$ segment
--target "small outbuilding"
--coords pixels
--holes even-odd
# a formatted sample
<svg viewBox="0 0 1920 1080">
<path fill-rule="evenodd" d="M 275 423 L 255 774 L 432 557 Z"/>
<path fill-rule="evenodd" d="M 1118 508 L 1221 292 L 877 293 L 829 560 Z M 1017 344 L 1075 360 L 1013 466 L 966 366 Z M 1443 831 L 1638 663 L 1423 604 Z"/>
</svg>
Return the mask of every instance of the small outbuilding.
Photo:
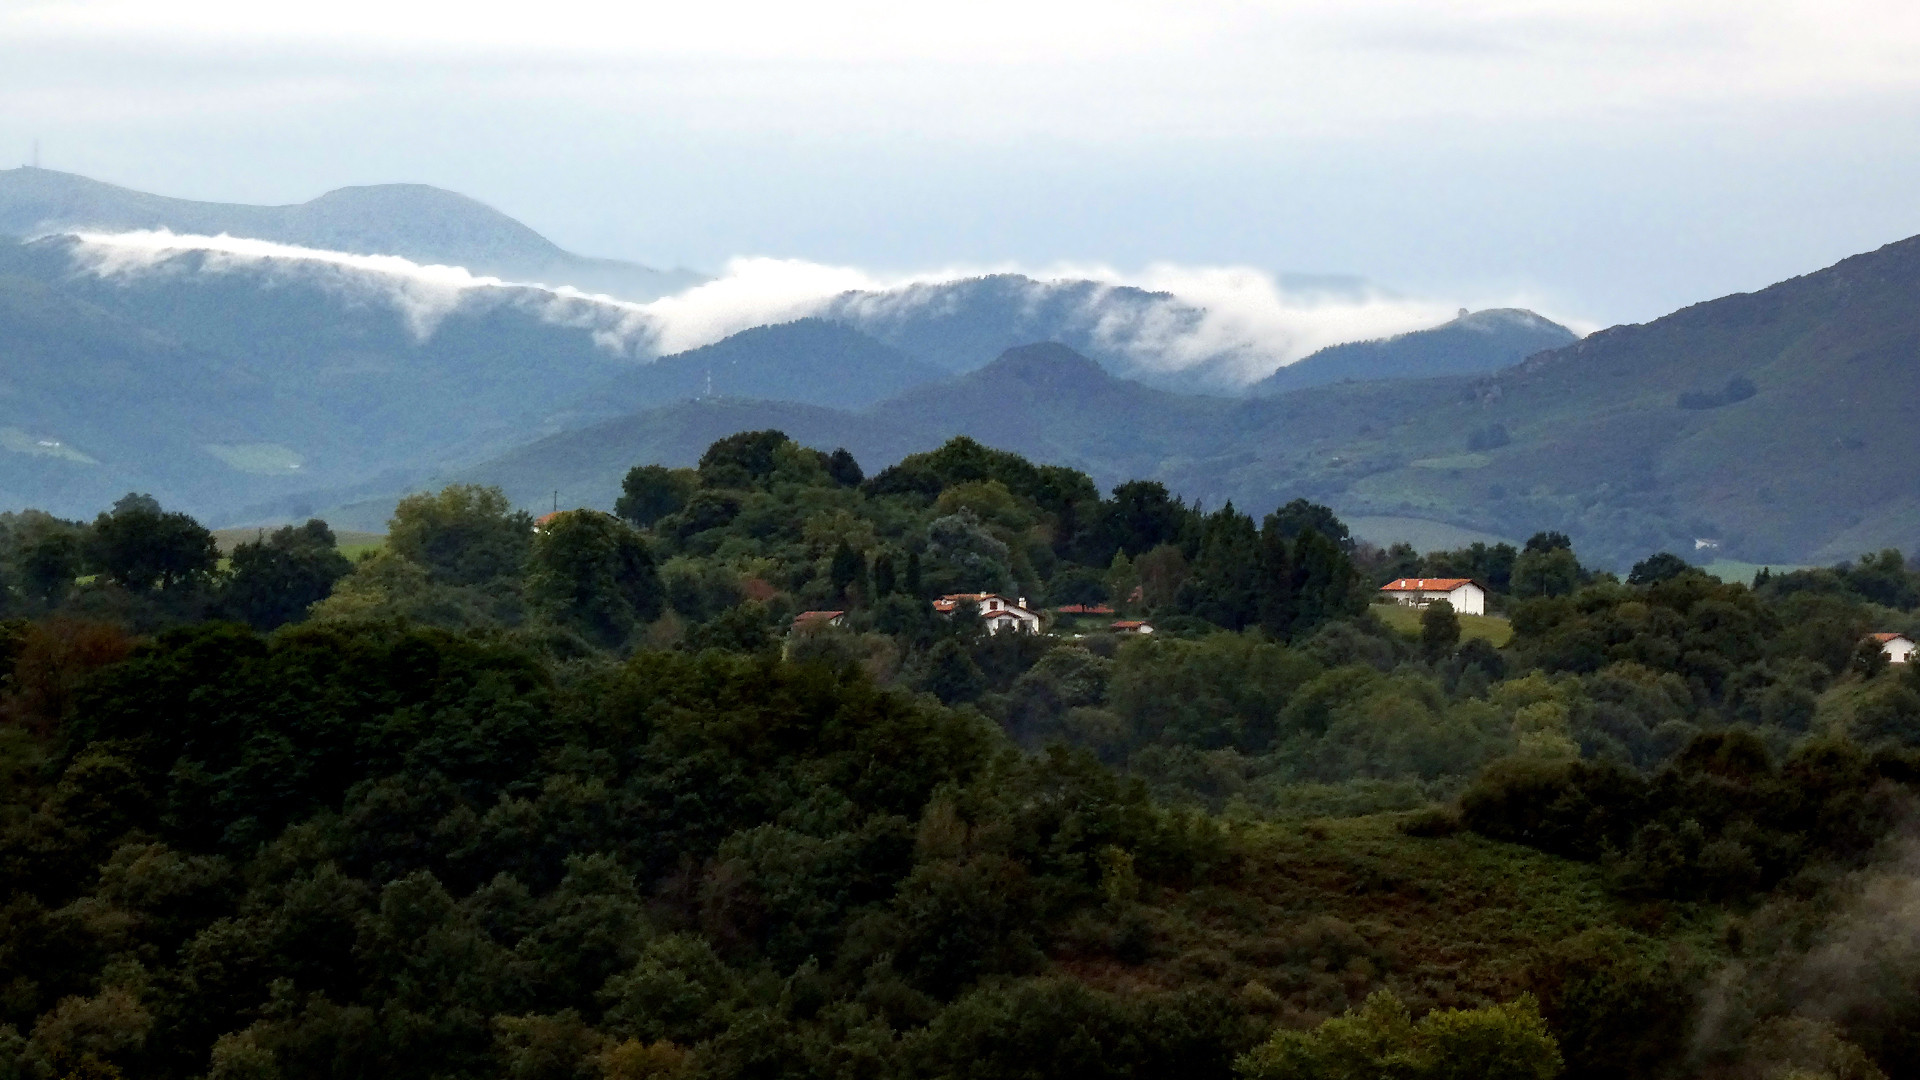
<svg viewBox="0 0 1920 1080">
<path fill-rule="evenodd" d="M 1890 663 L 1899 664 L 1908 663 L 1916 643 L 1904 634 L 1888 632 L 1870 634 L 1871 638 L 1880 644 L 1881 650 L 1887 657 Z"/>
<path fill-rule="evenodd" d="M 792 631 L 805 632 L 828 627 L 839 627 L 844 625 L 844 611 L 830 610 L 815 610 L 800 613 L 793 618 Z"/>
<path fill-rule="evenodd" d="M 1465 578 L 1400 578 L 1382 587 L 1380 591 L 1386 597 L 1405 606 L 1423 608 L 1438 600 L 1446 600 L 1457 614 L 1485 615 L 1487 589 L 1476 581 Z"/>
<path fill-rule="evenodd" d="M 1154 628 L 1148 622 L 1140 620 L 1120 620 L 1111 623 L 1110 630 L 1116 633 L 1144 635 L 1148 635 L 1155 632 Z"/>
</svg>

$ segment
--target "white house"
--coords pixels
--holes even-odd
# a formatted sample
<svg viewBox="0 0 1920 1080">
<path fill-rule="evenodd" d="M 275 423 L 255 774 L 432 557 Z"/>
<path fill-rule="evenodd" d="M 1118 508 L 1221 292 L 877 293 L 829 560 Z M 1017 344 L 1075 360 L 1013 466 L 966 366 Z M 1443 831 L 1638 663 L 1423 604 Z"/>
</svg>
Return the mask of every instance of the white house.
<svg viewBox="0 0 1920 1080">
<path fill-rule="evenodd" d="M 1405 606 L 1424 607 L 1437 600 L 1447 600 L 1457 614 L 1485 615 L 1486 606 L 1486 589 L 1472 579 L 1458 578 L 1402 578 L 1383 586 L 1380 592 L 1390 599 Z"/>
<path fill-rule="evenodd" d="M 1904 634 L 1883 632 L 1870 635 L 1872 639 L 1880 643 L 1881 649 L 1891 663 L 1900 664 L 1908 663 L 1916 643 Z"/>
<path fill-rule="evenodd" d="M 981 593 L 977 594 L 949 594 L 934 601 L 933 608 L 941 614 L 951 614 L 964 603 L 971 602 L 975 605 L 990 634 L 997 634 L 1007 629 L 1033 634 L 1041 631 L 1041 620 L 1039 615 L 1026 608 L 1024 596 L 1016 602 L 994 594 Z"/>
</svg>

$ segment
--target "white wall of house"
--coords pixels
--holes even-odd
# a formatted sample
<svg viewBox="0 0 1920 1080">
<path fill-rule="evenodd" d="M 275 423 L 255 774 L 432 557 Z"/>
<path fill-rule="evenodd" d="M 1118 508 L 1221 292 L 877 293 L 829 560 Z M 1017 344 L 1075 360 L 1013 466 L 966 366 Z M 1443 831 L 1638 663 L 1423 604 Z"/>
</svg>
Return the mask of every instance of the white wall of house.
<svg viewBox="0 0 1920 1080">
<path fill-rule="evenodd" d="M 1887 656 L 1890 663 L 1902 664 L 1908 663 L 1915 646 L 1913 641 L 1904 637 L 1896 637 L 1882 643 L 1882 651 Z"/>
<path fill-rule="evenodd" d="M 1476 584 L 1469 582 L 1450 591 L 1445 596 L 1457 614 L 1485 615 L 1486 595 L 1484 590 Z"/>
<path fill-rule="evenodd" d="M 1019 608 L 1011 606 L 998 607 L 992 614 L 983 616 L 989 634 L 997 634 L 1004 630 L 1035 633 L 1039 632 L 1040 622 L 1038 616 Z"/>
</svg>

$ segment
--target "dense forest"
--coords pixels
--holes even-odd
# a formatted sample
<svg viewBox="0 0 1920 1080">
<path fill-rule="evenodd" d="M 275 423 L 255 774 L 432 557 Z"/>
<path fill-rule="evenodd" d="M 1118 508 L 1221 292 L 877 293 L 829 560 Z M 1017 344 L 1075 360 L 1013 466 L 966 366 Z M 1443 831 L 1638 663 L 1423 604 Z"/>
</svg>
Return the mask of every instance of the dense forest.
<svg viewBox="0 0 1920 1080">
<path fill-rule="evenodd" d="M 224 553 L 199 523 L 134 494 L 87 523 L 25 511 L 0 520 L 0 1080 L 143 1078 L 1131 1077 L 1848 1080 L 1920 1078 L 1920 665 L 1890 665 L 1870 631 L 1920 631 L 1920 577 L 1896 552 L 1729 585 L 1653 552 L 1624 579 L 1585 568 L 1564 536 L 1430 554 L 1360 547 L 1328 509 L 1300 499 L 1261 513 L 1190 506 L 1148 481 L 1100 492 L 1088 478 L 960 439 L 877 472 L 762 430 L 721 439 L 693 469 L 633 468 L 612 515 L 583 509 L 532 519 L 492 489 L 458 486 L 401 501 L 382 547 L 349 560 L 322 521 L 267 532 Z M 1373 608 L 1377 586 L 1400 576 L 1477 578 L 1503 620 Z M 1047 613 L 1044 634 L 988 633 L 968 595 L 989 592 Z"/>
</svg>

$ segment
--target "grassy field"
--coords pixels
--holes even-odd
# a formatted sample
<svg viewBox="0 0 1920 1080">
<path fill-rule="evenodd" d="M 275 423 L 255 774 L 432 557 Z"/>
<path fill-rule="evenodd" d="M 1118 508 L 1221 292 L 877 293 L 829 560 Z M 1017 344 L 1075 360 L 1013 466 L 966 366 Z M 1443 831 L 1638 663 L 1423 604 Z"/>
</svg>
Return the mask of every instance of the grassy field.
<svg viewBox="0 0 1920 1080">
<path fill-rule="evenodd" d="M 1421 552 L 1462 548 L 1477 542 L 1492 544 L 1516 542 L 1490 533 L 1421 518 L 1374 515 L 1362 515 L 1344 519 L 1356 539 L 1384 547 L 1405 541 Z"/>
<path fill-rule="evenodd" d="M 1750 584 L 1757 573 L 1764 567 L 1777 574 L 1810 568 L 1802 565 L 1750 563 L 1724 559 L 1717 559 L 1701 567 L 1707 573 L 1727 583 Z"/>
<path fill-rule="evenodd" d="M 1484 638 L 1496 647 L 1503 647 L 1511 639 L 1512 631 L 1507 619 L 1495 616 L 1459 615 L 1462 638 Z M 1419 636 L 1421 610 L 1396 604 L 1374 604 L 1370 610 L 1389 626 L 1411 636 Z"/>
</svg>

